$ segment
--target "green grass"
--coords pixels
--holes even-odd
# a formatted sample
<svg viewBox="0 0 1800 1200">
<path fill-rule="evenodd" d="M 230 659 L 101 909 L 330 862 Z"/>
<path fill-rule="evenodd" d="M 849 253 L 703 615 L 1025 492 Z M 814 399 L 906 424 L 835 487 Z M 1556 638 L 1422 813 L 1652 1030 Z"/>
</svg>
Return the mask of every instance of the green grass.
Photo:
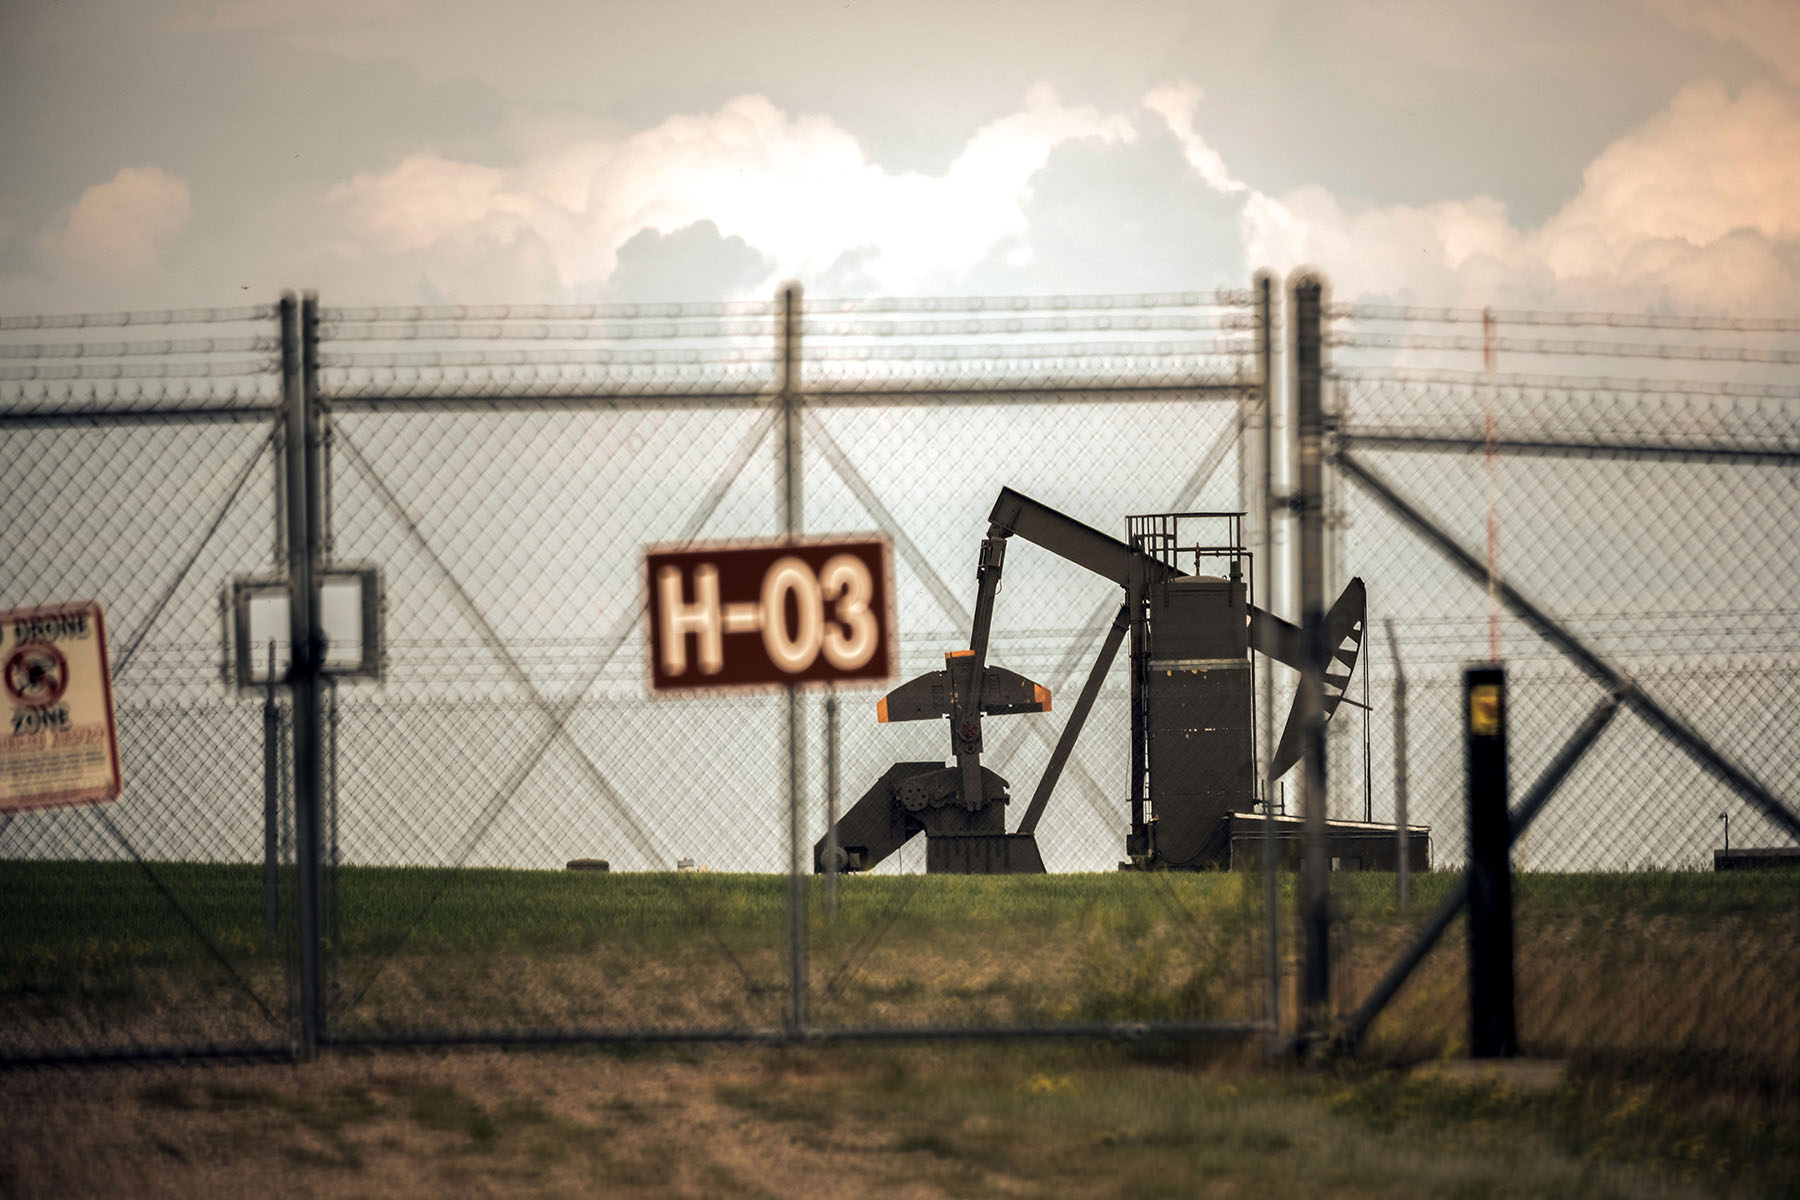
<svg viewBox="0 0 1800 1200">
<path fill-rule="evenodd" d="M 342 1033 L 537 1028 L 711 1028 L 782 1023 L 787 1003 L 787 879 L 767 875 L 345 868 L 337 874 L 330 931 L 331 1026 Z M 812 1020 L 822 1026 L 1256 1019 L 1265 1010 L 1260 876 L 1107 873 L 1032 877 L 858 877 L 842 880 L 837 917 L 825 919 L 822 880 L 809 880 Z M 1785 873 L 1526 875 L 1516 879 L 1520 1029 L 1528 1051 L 1552 1055 L 1660 1056 L 1688 1077 L 1800 1079 L 1800 887 Z M 138 1040 L 157 1043 L 285 1037 L 249 999 L 278 1016 L 292 1003 L 287 945 L 264 945 L 261 868 L 241 865 L 155 864 L 156 877 L 192 919 L 191 927 L 134 863 L 6 862 L 0 871 L 0 1050 Z M 1456 876 L 1440 872 L 1417 877 L 1409 911 L 1395 909 L 1392 876 L 1345 873 L 1332 877 L 1334 998 L 1345 1012 L 1366 994 Z M 1371 1030 L 1361 1050 L 1379 1061 L 1412 1062 L 1460 1052 L 1466 1021 L 1460 923 Z M 1295 1012 L 1294 879 L 1282 879 L 1286 1012 Z"/>
</svg>

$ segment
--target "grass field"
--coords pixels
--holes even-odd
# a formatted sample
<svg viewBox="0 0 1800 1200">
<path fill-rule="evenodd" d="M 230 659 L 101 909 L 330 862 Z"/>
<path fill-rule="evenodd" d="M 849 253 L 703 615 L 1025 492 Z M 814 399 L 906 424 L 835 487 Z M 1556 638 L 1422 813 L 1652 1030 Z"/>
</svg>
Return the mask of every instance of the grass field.
<svg viewBox="0 0 1800 1200">
<path fill-rule="evenodd" d="M 1517 889 L 1520 1030 L 1527 1052 L 1565 1059 L 1566 1074 L 1543 1089 L 1444 1077 L 1462 1044 L 1464 967 L 1455 931 L 1373 1029 L 1358 1061 L 1304 1073 L 1269 1068 L 1258 1045 L 1039 1043 L 378 1055 L 340 1050 L 307 1067 L 222 1066 L 0 1076 L 11 1141 L 0 1161 L 0 1195 L 133 1193 L 514 1194 L 867 1195 L 1794 1195 L 1800 1170 L 1800 892 L 1790 875 L 1648 874 L 1520 877 Z M 340 1036 L 554 1029 L 777 1027 L 786 1007 L 787 880 L 769 876 L 344 869 L 331 896 L 331 1028 Z M 842 880 L 840 911 L 826 919 L 820 880 L 810 881 L 813 1020 L 819 1027 L 1244 1019 L 1264 1012 L 1262 881 L 1254 876 L 1110 874 L 1030 878 L 874 877 Z M 86 1047 L 287 1042 L 293 998 L 286 950 L 263 945 L 262 873 L 255 867 L 158 863 L 155 883 L 135 864 L 9 862 L 0 867 L 0 1055 Z M 1396 912 L 1389 876 L 1334 876 L 1334 995 L 1351 1008 L 1455 877 L 1418 878 L 1410 912 Z M 1291 878 L 1282 897 L 1290 1014 L 1295 944 Z"/>
<path fill-rule="evenodd" d="M 787 880 L 775 876 L 347 868 L 338 873 L 330 916 L 331 1026 L 342 1035 L 574 1028 L 666 1029 L 780 1026 L 787 1007 Z M 859 877 L 842 880 L 836 917 L 823 913 L 823 880 L 810 880 L 811 1018 L 820 1027 L 1119 1021 L 1247 1021 L 1267 1012 L 1261 878 L 1237 874 L 1110 874 L 1033 877 Z M 1521 1038 L 1532 1053 L 1682 1056 L 1714 1073 L 1800 1076 L 1800 888 L 1789 874 L 1683 873 L 1521 876 L 1516 887 Z M 262 872 L 252 865 L 156 864 L 156 884 L 135 864 L 8 862 L 0 872 L 0 902 L 6 913 L 0 987 L 0 1054 L 87 1045 L 284 1040 L 292 997 L 285 951 L 264 946 Z M 1417 878 L 1410 912 L 1395 911 L 1391 876 L 1334 875 L 1334 997 L 1345 1012 L 1365 994 L 1455 876 L 1439 873 Z M 1459 926 L 1372 1029 L 1363 1050 L 1380 1061 L 1414 1062 L 1458 1052 L 1465 1018 Z M 1293 879 L 1283 879 L 1284 1008 L 1293 1013 Z"/>
</svg>

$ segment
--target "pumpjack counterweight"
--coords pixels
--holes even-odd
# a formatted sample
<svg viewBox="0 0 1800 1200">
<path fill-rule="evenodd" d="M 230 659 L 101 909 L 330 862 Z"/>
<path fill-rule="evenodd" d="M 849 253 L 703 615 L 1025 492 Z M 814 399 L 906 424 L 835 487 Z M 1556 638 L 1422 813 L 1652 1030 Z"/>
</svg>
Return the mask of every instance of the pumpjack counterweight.
<svg viewBox="0 0 1800 1200">
<path fill-rule="evenodd" d="M 1132 820 L 1126 846 L 1131 866 L 1195 869 L 1228 865 L 1233 813 L 1253 808 L 1255 795 L 1252 651 L 1295 668 L 1300 665 L 1300 629 L 1248 603 L 1248 553 L 1239 543 L 1240 513 L 1173 514 L 1130 518 L 1130 542 L 1120 541 L 1009 488 L 1003 488 L 991 512 L 977 571 L 978 591 L 969 649 L 948 652 L 944 667 L 904 683 L 877 702 L 880 722 L 947 719 L 953 761 L 896 763 L 837 822 L 838 870 L 869 871 L 920 831 L 926 833 L 928 873 L 1041 873 L 1045 869 L 1035 841 L 1035 829 L 1111 664 L 1128 634 L 1131 650 Z M 1006 831 L 1009 782 L 980 764 L 983 717 L 1049 713 L 1051 694 L 1041 685 L 986 661 L 991 621 L 1009 537 L 1018 536 L 1116 583 L 1126 598 L 1017 830 Z M 1363 584 L 1358 578 L 1340 596 L 1326 619 L 1332 658 L 1327 674 L 1326 718 L 1337 710 L 1360 652 L 1366 608 Z M 1229 535 L 1220 546 L 1180 545 L 1182 521 L 1222 522 Z M 1271 781 L 1298 762 L 1300 734 L 1291 715 L 1271 762 Z M 1202 559 L 1223 561 L 1224 575 L 1200 574 Z M 815 845 L 815 867 L 823 871 L 829 835 Z M 1192 572 L 1180 570 L 1184 553 L 1195 563 Z"/>
</svg>

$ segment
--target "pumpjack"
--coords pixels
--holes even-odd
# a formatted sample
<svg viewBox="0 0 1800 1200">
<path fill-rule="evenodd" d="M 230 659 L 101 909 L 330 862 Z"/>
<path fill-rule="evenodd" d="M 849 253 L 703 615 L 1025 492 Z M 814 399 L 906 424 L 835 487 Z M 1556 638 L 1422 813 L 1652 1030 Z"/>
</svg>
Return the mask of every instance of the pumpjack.
<svg viewBox="0 0 1800 1200">
<path fill-rule="evenodd" d="M 977 570 L 977 596 L 969 648 L 948 652 L 944 667 L 898 686 L 877 703 L 880 722 L 948 719 L 953 762 L 899 762 L 888 769 L 814 847 L 815 870 L 827 870 L 827 847 L 835 844 L 838 871 L 869 871 L 921 831 L 926 834 L 929 873 L 1043 873 L 1035 830 L 1118 650 L 1130 637 L 1131 815 L 1126 864 L 1153 869 L 1200 869 L 1226 865 L 1233 811 L 1251 807 L 1255 791 L 1252 651 L 1295 668 L 1301 664 L 1301 629 L 1249 603 L 1239 514 L 1168 514 L 1128 518 L 1128 542 L 1122 542 L 1020 493 L 1004 487 L 991 511 Z M 1006 829 L 1009 782 L 981 763 L 984 717 L 1050 712 L 1049 690 L 987 660 L 990 626 L 1008 541 L 1016 535 L 1122 586 L 1126 595 L 1017 828 Z M 1365 631 L 1366 599 L 1362 579 L 1352 579 L 1326 615 L 1325 718 L 1336 712 L 1351 678 Z M 1283 776 L 1300 758 L 1302 732 L 1292 711 L 1270 762 L 1269 780 Z M 1178 545 L 1181 520 L 1210 517 L 1227 522 L 1225 545 Z M 1224 560 L 1224 575 L 1200 574 L 1205 559 Z M 1194 561 L 1191 573 L 1180 569 L 1184 554 Z"/>
</svg>

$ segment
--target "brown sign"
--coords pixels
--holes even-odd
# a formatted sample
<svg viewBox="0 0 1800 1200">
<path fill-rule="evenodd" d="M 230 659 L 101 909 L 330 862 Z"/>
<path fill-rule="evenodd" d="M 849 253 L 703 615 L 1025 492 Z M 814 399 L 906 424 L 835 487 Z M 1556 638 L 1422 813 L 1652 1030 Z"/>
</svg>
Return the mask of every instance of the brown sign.
<svg viewBox="0 0 1800 1200">
<path fill-rule="evenodd" d="M 103 615 L 98 603 L 92 602 L 0 612 L 0 702 L 0 813 L 113 801 L 121 794 L 121 782 Z"/>
<path fill-rule="evenodd" d="M 853 541 L 712 546 L 646 553 L 652 688 L 659 692 L 813 683 L 882 682 L 891 677 L 895 649 L 888 545 L 878 538 Z"/>
</svg>

